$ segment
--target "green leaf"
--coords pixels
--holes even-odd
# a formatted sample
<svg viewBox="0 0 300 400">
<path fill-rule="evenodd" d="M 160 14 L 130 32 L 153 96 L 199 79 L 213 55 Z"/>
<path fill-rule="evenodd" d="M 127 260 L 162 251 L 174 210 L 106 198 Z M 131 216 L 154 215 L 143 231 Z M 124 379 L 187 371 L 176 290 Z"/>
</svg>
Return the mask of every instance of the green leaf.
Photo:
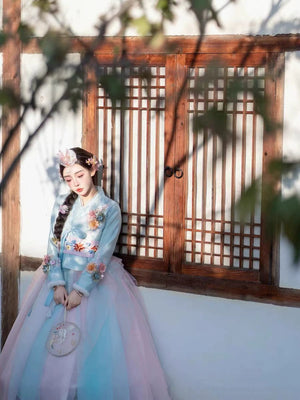
<svg viewBox="0 0 300 400">
<path fill-rule="evenodd" d="M 173 21 L 174 17 L 174 15 L 171 9 L 171 5 L 175 4 L 174 3 L 172 0 L 158 0 L 156 6 L 156 7 L 162 14 L 163 18 L 164 18 L 170 21 Z"/>
<path fill-rule="evenodd" d="M 66 82 L 68 86 L 68 89 L 66 93 L 65 99 L 68 103 L 69 109 L 71 109 L 74 113 L 78 110 L 83 98 L 83 92 L 84 86 L 83 79 L 81 73 L 71 76 Z"/>
<path fill-rule="evenodd" d="M 149 35 L 151 32 L 151 24 L 146 17 L 147 16 L 141 16 L 141 17 L 133 19 L 130 23 L 133 27 L 135 27 L 138 33 L 143 36 Z"/>
<path fill-rule="evenodd" d="M 21 102 L 21 99 L 17 96 L 12 88 L 8 87 L 4 87 L 0 89 L 0 105 L 9 107 L 10 108 L 15 108 L 19 106 Z"/>
<path fill-rule="evenodd" d="M 165 41 L 165 34 L 164 36 L 163 32 L 157 32 L 153 35 L 152 36 L 150 42 L 151 47 L 155 49 L 162 47 Z"/>
<path fill-rule="evenodd" d="M 0 31 L 0 46 L 4 45 L 5 44 L 9 37 L 9 35 L 8 35 L 2 31 Z"/>
<path fill-rule="evenodd" d="M 292 175 L 294 177 L 293 178 L 297 179 L 297 175 L 299 174 L 300 162 L 300 161 L 285 161 L 281 159 L 274 159 L 269 162 L 268 168 L 268 172 L 270 173 L 274 176 L 288 175 Z"/>
<path fill-rule="evenodd" d="M 240 77 L 233 77 L 232 79 L 228 80 L 228 82 L 226 94 L 226 101 L 229 102 L 236 102 L 238 97 L 238 94 L 245 91 L 245 82 L 244 78 Z"/>
<path fill-rule="evenodd" d="M 112 101 L 113 106 L 115 106 L 116 101 L 120 100 L 121 101 L 125 98 L 126 92 L 124 80 L 122 78 L 116 71 L 114 71 L 109 75 L 104 75 L 99 78 L 99 82 Z"/>
<path fill-rule="evenodd" d="M 38 8 L 40 12 L 45 13 L 51 13 L 53 14 L 57 12 L 58 10 L 57 0 L 34 0 L 32 3 L 32 5 Z"/>
<path fill-rule="evenodd" d="M 253 215 L 254 212 L 257 205 L 258 204 L 261 197 L 261 181 L 259 180 L 255 180 L 242 194 L 235 206 L 235 208 L 238 213 L 239 218 L 243 223 L 246 222 L 249 216 Z"/>
<path fill-rule="evenodd" d="M 231 133 L 228 129 L 228 116 L 226 112 L 222 110 L 218 110 L 216 105 L 211 108 L 212 109 L 207 110 L 204 114 L 200 115 L 196 115 L 193 120 L 193 127 L 195 132 L 199 132 L 203 129 L 208 129 L 212 130 L 212 133 L 218 135 L 221 139 L 226 141 L 231 138 Z"/>
<path fill-rule="evenodd" d="M 61 66 L 64 62 L 66 58 L 69 48 L 69 43 L 66 37 L 62 36 L 59 32 L 52 31 L 48 31 L 44 37 L 39 40 L 39 45 L 42 52 L 46 59 L 49 70 L 52 71 Z"/>
<path fill-rule="evenodd" d="M 21 22 L 18 28 L 18 32 L 21 42 L 26 44 L 30 41 L 34 34 L 32 28 L 28 25 L 24 23 Z"/>
<path fill-rule="evenodd" d="M 200 24 L 201 26 L 210 20 L 214 20 L 216 23 L 218 27 L 222 27 L 219 21 L 217 12 L 213 6 L 213 1 L 211 0 L 189 0 L 191 9 L 194 13 Z"/>
</svg>

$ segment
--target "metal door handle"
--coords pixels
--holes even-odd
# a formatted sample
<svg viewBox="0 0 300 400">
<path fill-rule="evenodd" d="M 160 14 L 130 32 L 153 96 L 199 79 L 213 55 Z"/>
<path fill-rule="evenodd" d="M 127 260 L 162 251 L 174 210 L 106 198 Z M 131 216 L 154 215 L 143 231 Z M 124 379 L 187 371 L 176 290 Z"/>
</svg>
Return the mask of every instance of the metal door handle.
<svg viewBox="0 0 300 400">
<path fill-rule="evenodd" d="M 175 168 L 175 170 L 174 174 L 175 178 L 180 179 L 182 178 L 183 174 L 183 170 L 179 168 Z"/>
<path fill-rule="evenodd" d="M 168 178 L 172 176 L 173 174 L 173 168 L 172 168 L 168 166 L 166 166 L 164 170 L 165 177 L 169 177 Z"/>
</svg>

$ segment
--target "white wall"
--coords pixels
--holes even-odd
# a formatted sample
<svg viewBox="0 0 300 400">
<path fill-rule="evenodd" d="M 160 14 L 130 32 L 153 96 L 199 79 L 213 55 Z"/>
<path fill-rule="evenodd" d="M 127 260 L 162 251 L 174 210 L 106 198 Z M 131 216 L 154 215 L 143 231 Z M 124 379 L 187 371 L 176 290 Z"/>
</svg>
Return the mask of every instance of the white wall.
<svg viewBox="0 0 300 400">
<path fill-rule="evenodd" d="M 52 206 L 55 198 L 61 190 L 67 190 L 64 183 L 60 180 L 56 156 L 59 150 L 80 145 L 82 129 L 81 107 L 76 114 L 64 108 L 62 113 L 49 120 L 46 126 L 32 143 L 29 150 L 21 160 L 21 239 L 20 244 L 21 254 L 42 257 L 46 252 L 47 241 L 49 230 L 49 224 Z M 22 92 L 25 97 L 30 87 L 32 76 L 43 67 L 41 55 L 31 55 L 27 54 L 22 56 L 21 64 Z M 40 114 L 31 112 L 21 130 L 21 141 L 24 142 L 40 121 Z M 40 103 L 46 106 L 59 92 L 57 86 L 53 87 L 50 82 L 43 90 L 39 92 L 38 99 Z M 70 63 L 78 61 L 78 55 L 74 54 L 69 57 Z"/>
<path fill-rule="evenodd" d="M 299 380 L 300 354 L 299 342 L 300 336 L 300 310 L 248 302 L 212 298 L 204 296 L 142 288 L 141 292 L 145 300 L 151 325 L 161 358 L 169 379 L 174 400 L 283 400 L 294 400 L 299 399 L 300 384 Z"/>
<path fill-rule="evenodd" d="M 300 97 L 300 52 L 286 53 L 285 91 L 284 94 L 284 119 L 283 152 L 283 156 L 286 161 L 300 160 L 300 115 L 299 111 Z M 291 246 L 286 239 L 282 238 L 280 244 L 280 285 L 284 287 L 300 288 L 300 262 L 295 265 L 293 258 L 293 254 Z M 300 169 L 295 174 L 285 177 L 282 183 L 282 192 L 283 196 L 287 196 L 296 193 L 300 196 Z"/>
<path fill-rule="evenodd" d="M 162 364 L 165 370 L 173 400 L 298 400 L 300 387 L 299 375 L 300 363 L 300 309 L 280 307 L 271 305 L 214 298 L 204 296 L 145 288 L 140 289 L 148 314 L 152 332 Z M 21 299 L 31 278 L 32 273 L 22 272 Z"/>
<path fill-rule="evenodd" d="M 227 0 L 215 0 L 213 3 L 216 10 L 220 12 L 220 18 L 221 28 L 217 27 L 215 23 L 210 24 L 207 28 L 207 34 L 262 34 L 295 33 L 299 31 L 300 20 L 299 16 L 300 4 L 298 0 L 236 0 L 231 3 Z M 116 7 L 125 2 L 121 0 L 100 1 L 96 0 L 85 0 L 83 7 L 81 0 L 73 0 L 70 4 L 70 0 L 57 0 L 61 10 L 60 19 L 68 23 L 75 34 L 85 36 L 92 36 L 96 34 L 96 27 L 99 23 L 99 15 L 110 17 L 115 13 Z M 167 25 L 166 35 L 194 35 L 198 34 L 197 25 L 195 18 L 189 11 L 189 6 L 186 0 L 179 0 L 175 2 L 179 5 L 175 20 Z M 23 0 L 23 20 L 33 23 L 38 23 L 39 29 L 38 34 L 44 33 L 46 29 L 46 25 L 42 23 L 36 12 L 28 7 L 32 0 Z M 148 0 L 144 2 L 147 9 L 147 13 L 153 21 L 157 20 L 157 14 L 150 5 L 156 4 L 156 0 Z M 107 32 L 111 36 L 119 33 L 119 25 L 116 23 L 112 23 Z M 135 30 L 128 30 L 127 35 L 136 35 Z M 141 15 L 140 11 L 136 9 L 132 14 L 135 16 Z M 57 26 L 54 20 L 50 20 L 53 26 Z"/>
<path fill-rule="evenodd" d="M 300 310 L 257 303 L 238 301 L 160 290 L 141 288 L 157 347 L 175 400 L 241 400 L 299 400 L 300 381 L 298 377 L 300 363 Z M 57 151 L 63 145 L 69 146 L 80 143 L 81 114 L 75 116 L 65 113 L 63 117 L 56 118 L 36 141 L 22 161 L 21 190 L 22 224 L 21 245 L 22 255 L 42 256 L 45 251 L 48 232 L 48 222 L 54 196 L 58 190 L 55 178 L 54 158 Z M 300 0 L 238 0 L 224 8 L 219 18 L 225 28 L 221 30 L 213 23 L 208 28 L 207 34 L 269 34 L 298 32 L 299 23 Z M 287 56 L 285 84 L 284 156 L 299 156 L 299 121 L 300 87 L 297 83 L 300 79 L 299 52 Z M 97 21 L 97 11 L 106 10 L 108 2 L 96 0 L 86 0 L 83 8 L 81 0 L 61 0 L 67 18 L 78 35 L 92 35 L 95 31 L 93 27 Z M 300 288 L 300 268 L 294 268 L 291 251 L 287 243 L 281 240 L 281 286 Z M 182 8 L 175 23 L 169 25 L 167 33 L 172 35 L 197 34 L 195 21 L 189 17 L 183 1 Z M 22 76 L 28 82 L 29 75 L 40 62 L 37 55 L 27 55 L 22 57 Z M 300 190 L 299 175 L 296 180 L 283 182 L 284 195 L 291 190 Z M 32 274 L 22 272 L 21 291 L 22 296 Z M 215 1 L 218 10 L 227 4 L 227 0 Z M 30 126 L 36 120 L 33 116 L 27 122 Z M 24 129 L 21 137 L 27 137 Z M 29 18 L 24 9 L 23 16 Z"/>
</svg>

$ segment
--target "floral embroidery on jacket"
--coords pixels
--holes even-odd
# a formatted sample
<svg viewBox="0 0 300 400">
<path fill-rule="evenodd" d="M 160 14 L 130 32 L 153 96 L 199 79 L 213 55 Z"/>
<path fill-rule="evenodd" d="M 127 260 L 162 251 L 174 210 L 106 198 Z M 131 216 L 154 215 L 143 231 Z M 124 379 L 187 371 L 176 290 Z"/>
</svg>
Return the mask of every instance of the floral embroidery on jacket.
<svg viewBox="0 0 300 400">
<path fill-rule="evenodd" d="M 64 247 L 64 253 L 68 253 L 77 255 L 81 255 L 87 257 L 92 257 L 98 249 L 98 245 L 96 242 L 88 240 L 83 239 L 79 239 L 75 237 L 73 237 L 69 239 L 71 240 L 66 241 Z"/>
<path fill-rule="evenodd" d="M 104 223 L 107 206 L 108 205 L 104 205 L 96 209 L 90 211 L 88 215 L 88 219 L 89 229 L 92 230 L 96 230 L 100 225 Z"/>
<path fill-rule="evenodd" d="M 51 239 L 52 243 L 57 247 L 59 248 L 60 242 L 56 237 L 57 236 L 53 236 Z"/>
<path fill-rule="evenodd" d="M 105 264 L 101 263 L 97 266 L 97 264 L 95 263 L 89 263 L 86 268 L 86 271 L 92 275 L 92 279 L 96 281 L 100 280 L 104 278 L 104 272 L 106 271 L 106 267 Z"/>
<path fill-rule="evenodd" d="M 80 243 L 75 243 L 74 246 L 74 250 L 80 252 L 84 250 L 85 248 L 84 244 L 83 244 L 79 242 Z"/>
<path fill-rule="evenodd" d="M 58 259 L 54 259 L 49 256 L 50 255 L 45 255 L 43 259 L 42 265 L 42 269 L 44 273 L 46 273 L 51 272 L 49 271 L 57 266 L 60 266 L 60 260 Z"/>
</svg>

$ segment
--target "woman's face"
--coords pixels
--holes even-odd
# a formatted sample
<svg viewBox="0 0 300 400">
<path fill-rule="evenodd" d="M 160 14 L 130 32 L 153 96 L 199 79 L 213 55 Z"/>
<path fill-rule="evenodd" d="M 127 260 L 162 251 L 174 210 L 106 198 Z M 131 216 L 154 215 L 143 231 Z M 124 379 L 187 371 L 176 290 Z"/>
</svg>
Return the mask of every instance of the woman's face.
<svg viewBox="0 0 300 400">
<path fill-rule="evenodd" d="M 69 166 L 64 168 L 63 173 L 63 177 L 65 181 L 71 190 L 76 193 L 80 196 L 84 203 L 92 196 L 95 194 L 96 189 L 92 180 L 92 178 L 95 174 L 96 170 L 95 168 L 89 169 L 85 168 L 78 164 L 73 164 L 75 165 Z"/>
</svg>

